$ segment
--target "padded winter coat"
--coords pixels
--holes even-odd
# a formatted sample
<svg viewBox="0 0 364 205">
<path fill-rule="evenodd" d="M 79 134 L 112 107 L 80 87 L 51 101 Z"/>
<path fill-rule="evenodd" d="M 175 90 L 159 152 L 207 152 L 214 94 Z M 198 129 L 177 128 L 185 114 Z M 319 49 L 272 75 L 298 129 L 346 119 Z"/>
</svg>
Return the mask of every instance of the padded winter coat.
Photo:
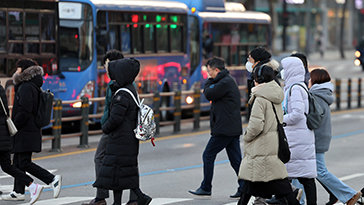
<svg viewBox="0 0 364 205">
<path fill-rule="evenodd" d="M 2 106 L 0 104 L 0 151 L 9 151 L 12 149 L 12 145 L 11 138 L 9 134 L 8 128 L 6 122 L 7 117 Z M 7 114 L 9 115 L 9 112 L 7 100 L 4 88 L 0 85 L 0 96 L 5 108 Z"/>
<path fill-rule="evenodd" d="M 204 89 L 204 94 L 207 99 L 212 102 L 210 114 L 210 118 L 211 136 L 238 136 L 242 134 L 242 124 L 240 112 L 241 103 L 240 94 L 238 87 L 234 79 L 230 75 L 228 70 L 224 69 L 219 72 L 217 76 L 213 79 L 209 78 L 205 84 Z"/>
<path fill-rule="evenodd" d="M 272 103 L 274 104 L 280 123 L 283 119 L 283 113 L 281 103 L 283 100 L 283 89 L 274 81 L 271 82 L 260 84 L 252 89 L 252 95 L 249 101 L 249 105 L 253 103 L 252 110 L 247 129 L 243 136 L 244 146 L 244 156 L 240 166 L 239 177 L 240 178 L 254 182 L 266 182 L 278 179 L 283 179 L 287 177 L 286 167 L 278 157 L 278 142 L 277 121 L 273 110 Z"/>
<path fill-rule="evenodd" d="M 317 176 L 316 167 L 315 142 L 314 132 L 307 127 L 305 113 L 308 113 L 309 105 L 307 92 L 300 86 L 296 85 L 292 87 L 290 95 L 289 91 L 292 85 L 296 83 L 300 83 L 305 86 L 304 82 L 305 76 L 305 70 L 302 61 L 296 57 L 286 57 L 281 62 L 282 66 L 285 71 L 285 84 L 284 88 L 285 94 L 284 106 L 287 106 L 287 113 L 285 113 L 283 121 L 287 124 L 284 128 L 291 153 L 291 159 L 286 165 L 289 178 L 290 177 L 295 177 L 314 178 Z"/>
<path fill-rule="evenodd" d="M 108 141 L 106 146 L 105 155 L 103 159 L 103 164 L 93 186 L 110 190 L 119 190 L 130 189 L 139 187 L 138 157 L 139 149 L 139 142 L 135 137 L 133 130 L 136 129 L 138 108 L 136 104 L 128 92 L 122 91 L 115 93 L 119 88 L 124 87 L 130 89 L 136 97 L 136 91 L 132 83 L 139 72 L 139 63 L 136 64 L 135 60 L 129 59 L 121 59 L 119 60 L 111 61 L 109 64 L 109 72 L 111 80 L 115 81 L 110 88 L 113 94 L 111 101 L 109 117 L 102 126 L 103 132 L 108 135 Z"/>
<path fill-rule="evenodd" d="M 13 150 L 15 153 L 24 152 L 40 152 L 41 150 L 42 141 L 41 128 L 36 125 L 35 120 L 36 115 L 39 103 L 39 90 L 43 83 L 43 71 L 42 67 L 38 66 L 33 66 L 29 68 L 18 74 L 14 74 L 13 79 L 15 86 L 15 96 L 13 109 L 12 114 L 12 118 L 14 123 L 18 130 L 18 133 L 12 137 L 13 141 Z"/>
</svg>

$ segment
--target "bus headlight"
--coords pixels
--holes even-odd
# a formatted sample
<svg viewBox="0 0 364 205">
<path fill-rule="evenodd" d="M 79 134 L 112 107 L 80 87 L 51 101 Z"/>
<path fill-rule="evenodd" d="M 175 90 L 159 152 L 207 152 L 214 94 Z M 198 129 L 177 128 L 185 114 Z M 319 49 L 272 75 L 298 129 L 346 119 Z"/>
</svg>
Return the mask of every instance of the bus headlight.
<svg viewBox="0 0 364 205">
<path fill-rule="evenodd" d="M 80 93 L 77 97 L 76 99 L 81 99 L 81 97 L 85 97 L 89 98 L 89 99 L 94 97 L 95 83 L 94 81 L 90 81 L 88 82 L 87 82 L 83 89 L 82 89 Z M 75 102 L 77 103 L 73 103 L 72 106 L 74 108 L 80 108 L 82 104 L 81 102 Z M 88 103 L 91 104 L 91 101 Z"/>
<path fill-rule="evenodd" d="M 361 55 L 360 51 L 355 51 L 355 55 L 354 53 L 355 57 L 359 58 Z"/>
<path fill-rule="evenodd" d="M 188 104 L 192 104 L 194 101 L 193 97 L 189 96 L 187 96 L 186 99 L 186 103 Z"/>
<path fill-rule="evenodd" d="M 360 66 L 361 64 L 360 60 L 359 59 L 355 59 L 354 62 L 355 67 L 356 66 Z"/>
</svg>

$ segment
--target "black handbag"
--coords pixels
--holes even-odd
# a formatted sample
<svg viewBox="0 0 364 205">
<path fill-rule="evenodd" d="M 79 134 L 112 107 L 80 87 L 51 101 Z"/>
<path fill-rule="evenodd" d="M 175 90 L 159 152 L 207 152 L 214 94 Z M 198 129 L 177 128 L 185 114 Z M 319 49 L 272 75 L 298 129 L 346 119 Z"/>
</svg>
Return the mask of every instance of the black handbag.
<svg viewBox="0 0 364 205">
<path fill-rule="evenodd" d="M 287 163 L 290 159 L 291 154 L 290 152 L 288 143 L 283 126 L 280 122 L 277 115 L 274 104 L 272 102 L 273 111 L 274 111 L 277 122 L 277 127 L 279 143 L 278 152 L 278 156 L 280 160 L 284 163 Z"/>
</svg>

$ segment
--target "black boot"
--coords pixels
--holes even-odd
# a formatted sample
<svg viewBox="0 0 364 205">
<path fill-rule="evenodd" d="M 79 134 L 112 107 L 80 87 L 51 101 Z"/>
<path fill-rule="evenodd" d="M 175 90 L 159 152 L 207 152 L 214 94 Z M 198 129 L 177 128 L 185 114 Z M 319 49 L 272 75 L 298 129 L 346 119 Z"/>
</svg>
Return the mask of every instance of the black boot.
<svg viewBox="0 0 364 205">
<path fill-rule="evenodd" d="M 133 189 L 133 190 L 137 196 L 138 197 L 137 199 L 138 205 L 149 205 L 151 203 L 152 199 L 151 197 L 145 194 L 138 188 L 137 189 Z"/>
</svg>

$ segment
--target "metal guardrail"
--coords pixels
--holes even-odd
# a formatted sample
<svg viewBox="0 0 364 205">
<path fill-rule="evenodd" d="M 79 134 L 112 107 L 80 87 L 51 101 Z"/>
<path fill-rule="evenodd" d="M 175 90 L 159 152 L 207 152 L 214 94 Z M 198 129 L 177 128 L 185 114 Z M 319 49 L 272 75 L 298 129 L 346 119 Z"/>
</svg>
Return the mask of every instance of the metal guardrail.
<svg viewBox="0 0 364 205">
<path fill-rule="evenodd" d="M 201 108 L 203 107 L 210 106 L 210 103 L 200 103 L 200 97 L 203 90 L 197 89 L 192 91 L 158 92 L 151 94 L 140 94 L 140 98 L 151 98 L 153 101 L 153 107 L 155 120 L 157 127 L 157 133 L 159 133 L 161 126 L 173 125 L 173 129 L 174 133 L 180 132 L 182 123 L 193 123 L 193 129 L 200 129 L 200 122 L 203 120 L 208 120 L 210 116 L 201 116 Z M 90 99 L 86 98 L 72 101 L 62 101 L 58 99 L 55 101 L 53 109 L 52 130 L 52 137 L 43 137 L 43 141 L 48 140 L 52 140 L 52 151 L 58 152 L 61 151 L 61 138 L 80 137 L 80 142 L 78 147 L 83 148 L 88 147 L 88 135 L 102 134 L 102 130 L 89 130 L 89 119 L 101 118 L 104 113 L 89 114 L 89 102 L 103 102 L 105 97 L 99 97 Z M 346 103 L 346 108 L 349 109 L 353 108 L 353 101 L 358 102 L 356 107 L 361 108 L 362 79 L 360 78 L 355 80 L 349 79 L 344 80 L 340 79 L 336 79 L 333 82 L 335 86 L 336 105 L 335 110 L 340 110 L 343 108 L 341 103 Z M 62 105 L 70 104 L 80 102 L 82 103 L 81 110 L 81 116 L 62 117 Z M 80 121 L 80 131 L 75 133 L 67 134 L 61 134 L 62 122 L 68 122 L 70 121 Z M 173 112 L 173 121 L 161 121 L 160 115 L 161 111 L 168 111 Z M 173 97 L 174 105 L 169 107 L 161 107 L 161 97 Z M 194 103 L 190 105 L 182 105 L 181 100 L 183 95 L 193 95 L 194 99 Z M 192 118 L 186 119 L 182 119 L 182 111 L 187 109 L 192 109 Z M 243 93 L 247 93 L 247 86 L 239 86 L 239 88 Z M 247 112 L 241 112 L 243 116 Z M 345 84 L 346 90 L 342 89 Z M 354 85 L 357 89 L 353 89 Z"/>
</svg>

